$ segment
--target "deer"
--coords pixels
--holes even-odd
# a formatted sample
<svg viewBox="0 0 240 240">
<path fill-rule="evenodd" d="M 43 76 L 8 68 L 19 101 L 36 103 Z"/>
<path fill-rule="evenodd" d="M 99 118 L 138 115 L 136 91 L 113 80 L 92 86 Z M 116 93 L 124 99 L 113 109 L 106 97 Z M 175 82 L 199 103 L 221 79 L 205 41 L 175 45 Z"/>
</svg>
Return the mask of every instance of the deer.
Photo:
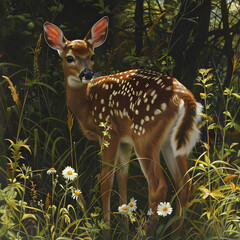
<svg viewBox="0 0 240 240">
<path fill-rule="evenodd" d="M 66 92 L 66 102 L 78 122 L 80 128 L 87 139 L 99 141 L 100 146 L 103 142 L 103 130 L 100 124 L 107 121 L 110 126 L 107 140 L 109 146 L 102 149 L 102 166 L 99 180 L 101 191 L 103 218 L 106 224 L 110 225 L 110 200 L 113 184 L 114 174 L 116 173 L 121 203 L 127 203 L 127 186 L 129 163 L 133 148 L 138 159 L 142 171 L 147 181 L 149 190 L 149 206 L 154 214 L 146 224 L 144 228 L 147 236 L 152 235 L 157 227 L 158 217 L 156 213 L 158 204 L 165 201 L 167 195 L 168 187 L 160 161 L 160 152 L 161 152 L 174 181 L 175 188 L 178 193 L 179 205 L 183 207 L 187 205 L 191 194 L 190 177 L 188 173 L 188 156 L 200 137 L 199 124 L 201 120 L 202 105 L 196 101 L 192 93 L 174 77 L 150 70 L 144 69 L 134 69 L 94 78 L 93 69 L 95 53 L 94 49 L 102 45 L 107 38 L 109 21 L 106 15 L 94 24 L 83 40 L 67 40 L 60 28 L 51 23 L 47 22 L 43 25 L 45 41 L 52 49 L 56 50 L 61 58 Z M 104 238 L 110 238 L 110 233 L 106 229 Z"/>
</svg>

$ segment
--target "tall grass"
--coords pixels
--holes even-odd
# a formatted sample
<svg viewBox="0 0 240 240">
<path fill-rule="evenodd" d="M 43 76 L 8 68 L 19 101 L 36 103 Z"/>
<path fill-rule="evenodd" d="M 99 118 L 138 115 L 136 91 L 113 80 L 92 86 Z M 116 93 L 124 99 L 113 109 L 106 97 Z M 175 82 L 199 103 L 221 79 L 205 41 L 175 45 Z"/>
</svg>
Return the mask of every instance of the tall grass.
<svg viewBox="0 0 240 240">
<path fill-rule="evenodd" d="M 197 83 L 202 87 L 203 91 L 201 94 L 205 107 L 205 112 L 203 115 L 203 127 L 206 141 L 201 142 L 202 151 L 197 159 L 193 159 L 194 166 L 188 171 L 192 176 L 192 181 L 194 190 L 193 197 L 189 204 L 187 221 L 191 227 L 187 230 L 186 239 L 239 239 L 240 235 L 239 194 L 240 187 L 239 186 L 239 158 L 238 141 L 233 138 L 234 134 L 239 125 L 236 121 L 236 116 L 239 110 L 239 105 L 236 109 L 230 108 L 230 102 L 237 100 L 234 98 L 240 99 L 240 95 L 232 89 L 225 89 L 223 93 L 224 111 L 219 114 L 223 115 L 223 119 L 220 119 L 215 110 L 213 101 L 215 97 L 212 92 L 214 84 L 213 76 L 210 72 L 210 69 L 206 70 L 202 69 Z M 227 132 L 229 136 L 227 140 Z"/>
</svg>

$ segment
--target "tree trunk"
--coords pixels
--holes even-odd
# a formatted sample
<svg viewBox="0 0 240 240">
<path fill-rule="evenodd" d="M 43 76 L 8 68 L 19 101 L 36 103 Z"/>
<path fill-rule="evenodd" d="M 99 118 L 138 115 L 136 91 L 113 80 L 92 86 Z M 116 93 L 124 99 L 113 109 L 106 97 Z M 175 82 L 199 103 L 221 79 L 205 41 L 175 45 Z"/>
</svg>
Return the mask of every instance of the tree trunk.
<svg viewBox="0 0 240 240">
<path fill-rule="evenodd" d="M 170 49 L 169 55 L 175 59 L 176 66 L 174 69 L 174 76 L 176 77 L 187 87 L 191 89 L 193 85 L 193 80 L 195 77 L 196 72 L 199 67 L 199 60 L 200 54 L 204 47 L 204 44 L 207 39 L 207 36 L 209 24 L 211 7 L 211 0 L 204 0 L 201 5 L 197 6 L 198 2 L 191 2 L 187 0 L 182 0 L 182 6 L 178 15 L 176 27 L 174 31 L 169 45 Z"/>
<path fill-rule="evenodd" d="M 227 0 L 221 0 L 221 6 L 222 18 L 224 34 L 225 45 L 224 46 L 224 52 L 227 58 L 227 71 L 226 78 L 223 85 L 225 89 L 225 87 L 229 87 L 230 83 L 231 83 L 233 68 L 233 63 L 232 63 L 234 52 L 233 54 L 232 43 L 232 37 L 230 33 L 229 25 L 228 12 L 226 1 Z"/>
<path fill-rule="evenodd" d="M 144 30 L 143 13 L 143 4 L 144 0 L 138 0 L 136 1 L 135 16 L 135 36 L 136 52 L 136 56 L 140 56 L 142 51 L 143 45 L 143 34 Z"/>
</svg>

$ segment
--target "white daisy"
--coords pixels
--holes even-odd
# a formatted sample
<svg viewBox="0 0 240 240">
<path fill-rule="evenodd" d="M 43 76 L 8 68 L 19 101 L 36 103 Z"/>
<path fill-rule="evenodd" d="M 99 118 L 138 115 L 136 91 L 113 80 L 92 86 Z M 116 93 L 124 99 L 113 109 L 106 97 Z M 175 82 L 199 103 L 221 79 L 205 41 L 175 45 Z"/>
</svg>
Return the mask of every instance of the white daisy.
<svg viewBox="0 0 240 240">
<path fill-rule="evenodd" d="M 153 214 L 152 208 L 150 208 L 147 213 L 147 215 L 152 216 L 150 215 L 154 215 Z"/>
<path fill-rule="evenodd" d="M 73 181 L 78 175 L 72 167 L 68 166 L 62 171 L 62 173 L 63 177 L 67 180 Z"/>
<path fill-rule="evenodd" d="M 129 210 L 129 209 L 128 205 L 124 204 L 118 207 L 118 209 L 119 212 L 127 213 Z"/>
<path fill-rule="evenodd" d="M 135 211 L 137 208 L 137 200 L 135 199 L 133 198 L 135 197 L 131 198 L 129 204 L 128 204 L 130 212 L 131 211 Z"/>
<path fill-rule="evenodd" d="M 50 168 L 47 172 L 47 174 L 51 175 L 52 174 L 56 174 L 56 172 L 57 172 L 55 168 Z"/>
<path fill-rule="evenodd" d="M 78 200 L 79 195 L 82 193 L 81 190 L 77 189 L 73 191 L 75 192 L 72 193 L 72 198 Z"/>
<path fill-rule="evenodd" d="M 167 202 L 161 203 L 163 202 L 160 202 L 157 209 L 157 212 L 159 216 L 163 216 L 164 217 L 171 214 L 173 210 L 169 202 L 165 203 Z"/>
</svg>

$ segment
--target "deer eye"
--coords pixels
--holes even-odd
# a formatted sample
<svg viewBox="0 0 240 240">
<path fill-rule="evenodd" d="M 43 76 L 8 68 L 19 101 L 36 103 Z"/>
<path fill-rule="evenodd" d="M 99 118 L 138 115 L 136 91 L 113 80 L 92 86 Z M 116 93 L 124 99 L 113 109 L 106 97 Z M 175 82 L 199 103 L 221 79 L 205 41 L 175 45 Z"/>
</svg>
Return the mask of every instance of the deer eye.
<svg viewBox="0 0 240 240">
<path fill-rule="evenodd" d="M 67 56 L 66 59 L 68 63 L 70 63 L 74 61 L 74 58 L 71 56 Z"/>
<path fill-rule="evenodd" d="M 90 61 L 94 61 L 95 59 L 95 54 L 93 54 L 90 59 L 92 60 Z"/>
</svg>

